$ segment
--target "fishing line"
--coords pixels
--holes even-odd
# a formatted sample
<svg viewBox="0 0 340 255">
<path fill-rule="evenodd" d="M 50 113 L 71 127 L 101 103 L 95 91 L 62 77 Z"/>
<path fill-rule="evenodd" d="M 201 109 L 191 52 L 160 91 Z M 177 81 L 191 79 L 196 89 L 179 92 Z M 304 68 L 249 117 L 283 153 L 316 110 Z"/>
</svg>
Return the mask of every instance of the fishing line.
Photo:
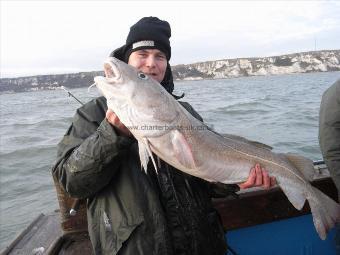
<svg viewBox="0 0 340 255">
<path fill-rule="evenodd" d="M 96 83 L 91 84 L 88 88 L 88 92 L 90 92 L 90 89 L 95 86 L 96 86 Z"/>
</svg>

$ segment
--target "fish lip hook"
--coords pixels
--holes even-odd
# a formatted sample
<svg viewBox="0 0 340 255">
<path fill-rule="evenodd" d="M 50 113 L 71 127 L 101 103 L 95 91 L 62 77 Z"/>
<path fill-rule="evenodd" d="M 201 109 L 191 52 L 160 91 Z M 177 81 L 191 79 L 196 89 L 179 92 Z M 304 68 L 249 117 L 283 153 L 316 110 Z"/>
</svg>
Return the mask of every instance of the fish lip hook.
<svg viewBox="0 0 340 255">
<path fill-rule="evenodd" d="M 97 83 L 95 82 L 89 86 L 88 89 L 88 94 L 90 92 L 91 88 L 97 85 Z"/>
</svg>

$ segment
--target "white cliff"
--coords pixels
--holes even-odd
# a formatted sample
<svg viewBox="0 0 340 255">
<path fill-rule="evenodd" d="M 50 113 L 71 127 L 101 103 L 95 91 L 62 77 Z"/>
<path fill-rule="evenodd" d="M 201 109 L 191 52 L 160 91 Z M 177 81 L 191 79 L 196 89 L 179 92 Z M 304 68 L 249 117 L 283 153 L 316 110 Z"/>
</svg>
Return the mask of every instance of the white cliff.
<svg viewBox="0 0 340 255">
<path fill-rule="evenodd" d="M 335 71 L 340 71 L 340 50 L 329 50 L 325 51 L 319 51 L 298 53 L 278 56 L 255 58 L 251 58 L 229 59 L 203 62 L 185 65 L 173 66 L 174 80 L 185 80 L 206 79 L 204 78 L 215 79 L 228 78 L 246 76 L 271 75 L 275 75 L 297 73 L 320 72 Z"/>
</svg>

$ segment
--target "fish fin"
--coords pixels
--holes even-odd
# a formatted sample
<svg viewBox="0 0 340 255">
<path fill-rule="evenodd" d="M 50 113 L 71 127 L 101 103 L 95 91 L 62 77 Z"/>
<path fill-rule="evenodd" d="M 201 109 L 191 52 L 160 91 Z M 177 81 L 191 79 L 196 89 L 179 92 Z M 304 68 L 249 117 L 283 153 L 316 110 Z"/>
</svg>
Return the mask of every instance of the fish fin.
<svg viewBox="0 0 340 255">
<path fill-rule="evenodd" d="M 279 184 L 280 187 L 289 200 L 296 209 L 301 210 L 303 207 L 305 203 L 306 199 L 306 195 L 299 189 L 293 187 L 289 185 L 281 185 Z"/>
<path fill-rule="evenodd" d="M 314 168 L 313 161 L 309 159 L 299 155 L 291 153 L 286 153 L 288 154 L 284 154 L 284 155 L 303 175 L 308 181 L 312 181 L 315 174 Z"/>
<path fill-rule="evenodd" d="M 195 168 L 195 164 L 191 147 L 190 146 L 183 134 L 177 130 L 174 130 L 172 134 L 173 134 L 172 139 L 172 143 L 175 155 L 175 156 L 180 163 L 184 166 L 190 169 L 191 169 Z"/>
<path fill-rule="evenodd" d="M 260 148 L 268 150 L 272 150 L 273 148 L 271 146 L 255 141 L 246 139 L 246 138 L 239 136 L 231 134 L 223 134 L 222 136 L 227 139 L 238 140 L 236 141 L 242 142 L 248 144 L 250 144 L 259 148 Z"/>
<path fill-rule="evenodd" d="M 158 175 L 158 169 L 154 158 L 152 152 L 150 148 L 150 143 L 148 139 L 146 138 L 143 139 L 145 146 L 145 147 L 149 155 L 150 156 L 154 166 L 156 172 Z"/>
<path fill-rule="evenodd" d="M 138 141 L 139 153 L 139 155 L 141 163 L 142 168 L 145 172 L 146 174 L 147 172 L 147 167 L 149 160 L 150 155 L 149 154 L 145 145 L 140 141 Z"/>
<path fill-rule="evenodd" d="M 307 197 L 311 210 L 313 218 L 314 225 L 321 239 L 324 240 L 326 239 L 328 231 L 335 226 L 335 222 L 340 222 L 340 205 L 326 195 L 316 188 L 312 187 L 311 196 Z"/>
<path fill-rule="evenodd" d="M 271 150 L 274 148 L 270 146 L 262 143 L 260 142 L 247 140 L 251 142 L 249 143 L 257 147 L 271 151 Z"/>
</svg>

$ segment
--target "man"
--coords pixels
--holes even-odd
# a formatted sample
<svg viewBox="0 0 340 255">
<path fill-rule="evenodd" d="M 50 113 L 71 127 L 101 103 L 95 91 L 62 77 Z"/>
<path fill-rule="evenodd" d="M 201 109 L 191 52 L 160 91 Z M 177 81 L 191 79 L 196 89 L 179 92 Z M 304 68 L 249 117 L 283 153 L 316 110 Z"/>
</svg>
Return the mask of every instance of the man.
<svg viewBox="0 0 340 255">
<path fill-rule="evenodd" d="M 321 103 L 320 107 L 319 118 L 319 142 L 323 157 L 338 191 L 338 196 L 340 200 L 340 80 L 338 80 L 329 88 L 323 94 Z M 338 223 L 336 230 L 336 244 L 337 254 L 340 254 L 340 226 Z"/>
<path fill-rule="evenodd" d="M 89 233 L 95 254 L 198 254 L 225 254 L 226 246 L 223 229 L 218 215 L 211 202 L 211 195 L 218 190 L 219 195 L 238 190 L 234 185 L 217 186 L 179 171 L 158 158 L 160 166 L 157 175 L 151 163 L 146 174 L 141 168 L 138 152 L 138 145 L 127 128 L 122 124 L 114 112 L 107 109 L 105 98 L 100 97 L 79 108 L 70 127 L 59 144 L 58 158 L 53 170 L 54 176 L 71 196 L 87 199 Z M 171 56 L 170 40 L 171 30 L 168 23 L 152 16 L 141 19 L 131 27 L 125 45 L 112 52 L 111 55 L 133 66 L 162 84 L 171 95 L 174 87 L 169 61 Z M 239 185 L 239 189 L 255 186 L 262 186 L 268 189 L 275 181 L 258 165 L 251 169 L 248 181 Z M 180 102 L 196 118 L 203 120 L 188 103 Z"/>
</svg>

